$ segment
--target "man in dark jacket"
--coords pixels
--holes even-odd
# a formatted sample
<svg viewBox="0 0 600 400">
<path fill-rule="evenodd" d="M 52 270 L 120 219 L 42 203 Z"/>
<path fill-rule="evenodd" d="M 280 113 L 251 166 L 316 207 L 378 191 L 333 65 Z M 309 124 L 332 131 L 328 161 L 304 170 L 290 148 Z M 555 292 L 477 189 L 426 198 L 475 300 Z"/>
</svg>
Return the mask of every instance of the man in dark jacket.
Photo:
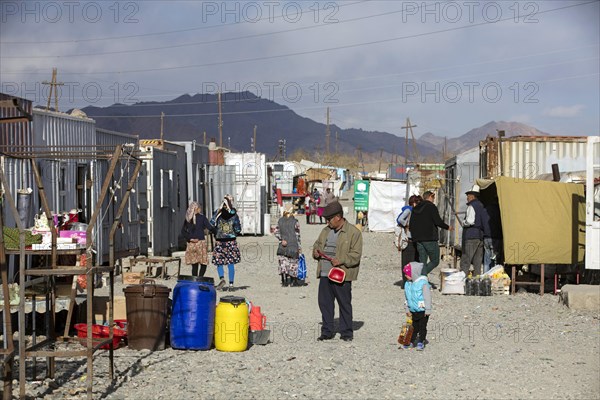
<svg viewBox="0 0 600 400">
<path fill-rule="evenodd" d="M 483 204 L 478 200 L 479 192 L 479 185 L 474 185 L 472 189 L 466 192 L 467 198 L 467 211 L 463 226 L 463 242 L 460 266 L 461 270 L 467 274 L 473 270 L 477 275 L 482 273 L 481 268 L 483 258 L 484 245 L 483 244 L 484 236 L 490 236 L 489 225 L 485 223 L 489 218 Z"/>
<path fill-rule="evenodd" d="M 448 226 L 441 218 L 438 209 L 433 203 L 435 196 L 430 190 L 423 193 L 423 201 L 413 208 L 410 224 L 410 230 L 412 239 L 416 244 L 420 262 L 425 264 L 421 274 L 426 276 L 439 264 L 440 258 L 440 252 L 438 242 L 439 238 L 438 227 L 452 231 L 454 229 Z M 435 284 L 431 286 L 435 289 Z"/>
</svg>

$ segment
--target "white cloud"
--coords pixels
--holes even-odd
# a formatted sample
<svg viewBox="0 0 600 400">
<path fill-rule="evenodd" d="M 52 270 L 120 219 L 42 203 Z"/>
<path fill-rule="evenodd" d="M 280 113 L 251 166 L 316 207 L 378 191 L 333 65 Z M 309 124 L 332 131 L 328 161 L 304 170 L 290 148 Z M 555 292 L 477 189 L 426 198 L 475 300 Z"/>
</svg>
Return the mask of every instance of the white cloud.
<svg viewBox="0 0 600 400">
<path fill-rule="evenodd" d="M 582 110 L 586 106 L 579 104 L 569 106 L 559 106 L 547 109 L 546 108 L 541 114 L 548 117 L 561 118 L 572 118 L 580 115 Z"/>
</svg>

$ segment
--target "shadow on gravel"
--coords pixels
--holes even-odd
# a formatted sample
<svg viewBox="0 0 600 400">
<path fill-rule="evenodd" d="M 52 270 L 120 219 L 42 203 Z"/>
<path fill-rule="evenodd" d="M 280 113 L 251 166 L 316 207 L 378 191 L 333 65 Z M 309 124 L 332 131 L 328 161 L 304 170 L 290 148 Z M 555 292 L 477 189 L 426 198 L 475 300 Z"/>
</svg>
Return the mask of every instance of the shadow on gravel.
<svg viewBox="0 0 600 400">
<path fill-rule="evenodd" d="M 146 369 L 151 366 L 168 361 L 174 358 L 175 354 L 167 357 L 145 365 L 142 365 L 141 361 L 146 358 L 152 355 L 153 351 L 147 354 L 136 359 L 129 367 L 122 371 L 117 374 L 117 371 L 115 371 L 115 379 L 107 386 L 105 390 L 100 397 L 104 398 L 113 393 L 123 385 L 127 380 L 122 378 L 120 381 L 116 379 L 117 375 L 121 376 L 127 376 L 131 378 L 135 377 L 141 373 Z"/>
<path fill-rule="evenodd" d="M 360 329 L 364 326 L 364 321 L 360 321 L 354 320 L 352 326 L 353 330 L 356 331 Z M 334 328 L 337 333 L 339 330 L 339 318 L 335 318 L 334 321 Z"/>
</svg>

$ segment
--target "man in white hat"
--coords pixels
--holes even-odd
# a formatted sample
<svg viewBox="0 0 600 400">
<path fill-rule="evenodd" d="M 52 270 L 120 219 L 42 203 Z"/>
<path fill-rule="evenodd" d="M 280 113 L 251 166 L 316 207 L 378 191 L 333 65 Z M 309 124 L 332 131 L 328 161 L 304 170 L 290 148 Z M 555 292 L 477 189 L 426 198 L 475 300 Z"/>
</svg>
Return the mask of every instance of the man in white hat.
<svg viewBox="0 0 600 400">
<path fill-rule="evenodd" d="M 483 256 L 484 222 L 488 219 L 486 210 L 478 197 L 480 193 L 478 185 L 473 185 L 472 189 L 466 192 L 467 198 L 467 208 L 466 215 L 463 226 L 463 237 L 462 254 L 460 264 L 461 270 L 467 274 L 471 271 L 475 271 L 476 274 L 480 274 Z"/>
</svg>

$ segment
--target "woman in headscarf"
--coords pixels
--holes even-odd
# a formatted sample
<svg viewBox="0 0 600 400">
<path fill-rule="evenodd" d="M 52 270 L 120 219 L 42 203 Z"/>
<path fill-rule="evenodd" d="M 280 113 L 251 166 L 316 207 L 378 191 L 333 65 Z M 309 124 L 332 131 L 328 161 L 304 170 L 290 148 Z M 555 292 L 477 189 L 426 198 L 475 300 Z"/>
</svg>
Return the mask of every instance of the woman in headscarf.
<svg viewBox="0 0 600 400">
<path fill-rule="evenodd" d="M 299 221 L 295 218 L 293 212 L 294 208 L 292 204 L 290 207 L 284 211 L 283 215 L 279 220 L 276 228 L 274 234 L 280 241 L 277 251 L 279 266 L 279 273 L 281 277 L 282 286 L 300 286 L 298 279 L 298 271 L 299 255 L 301 252 L 300 229 Z"/>
<path fill-rule="evenodd" d="M 225 290 L 224 265 L 228 265 L 229 287 L 230 292 L 234 290 L 235 264 L 241 262 L 241 257 L 236 238 L 241 232 L 241 224 L 235 208 L 233 206 L 233 197 L 230 195 L 226 195 L 220 208 L 216 210 L 210 222 L 216 229 L 215 235 L 216 243 L 213 251 L 212 262 L 216 265 L 220 281 L 216 288 Z"/>
<path fill-rule="evenodd" d="M 201 208 L 197 202 L 192 201 L 189 205 L 181 232 L 187 243 L 185 255 L 185 263 L 192 266 L 192 276 L 204 276 L 208 262 L 208 257 L 207 246 L 205 238 L 205 228 L 214 232 L 214 228 L 209 222 L 205 215 L 201 214 Z M 201 267 L 198 274 L 198 267 L 199 263 Z"/>
</svg>

